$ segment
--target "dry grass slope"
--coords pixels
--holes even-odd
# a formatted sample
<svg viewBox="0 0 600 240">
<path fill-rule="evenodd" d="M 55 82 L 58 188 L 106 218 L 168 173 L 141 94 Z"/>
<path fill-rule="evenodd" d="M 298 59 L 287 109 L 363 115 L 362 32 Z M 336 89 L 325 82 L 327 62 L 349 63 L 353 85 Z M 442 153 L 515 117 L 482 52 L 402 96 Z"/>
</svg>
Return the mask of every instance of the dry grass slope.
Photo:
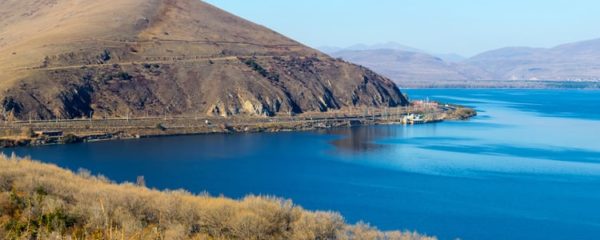
<svg viewBox="0 0 600 240">
<path fill-rule="evenodd" d="M 307 211 L 289 201 L 268 197 L 250 196 L 238 201 L 221 197 L 212 197 L 205 195 L 194 195 L 184 191 L 159 191 L 128 183 L 116 184 L 101 176 L 92 176 L 86 172 L 74 173 L 55 166 L 36 162 L 31 160 L 0 156 L 0 239 L 408 239 L 434 239 L 409 232 L 381 232 L 365 224 L 347 225 L 339 214 L 330 212 L 315 212 Z"/>
</svg>

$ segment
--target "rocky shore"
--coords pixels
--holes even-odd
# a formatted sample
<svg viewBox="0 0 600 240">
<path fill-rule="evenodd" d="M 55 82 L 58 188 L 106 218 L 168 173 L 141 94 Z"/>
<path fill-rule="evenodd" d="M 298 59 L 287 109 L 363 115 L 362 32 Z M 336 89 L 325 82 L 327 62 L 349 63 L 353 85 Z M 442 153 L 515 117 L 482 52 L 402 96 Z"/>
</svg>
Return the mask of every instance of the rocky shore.
<svg viewBox="0 0 600 240">
<path fill-rule="evenodd" d="M 306 131 L 331 128 L 388 124 L 422 124 L 438 122 L 449 120 L 465 120 L 477 115 L 476 110 L 456 105 L 441 105 L 437 103 L 433 106 L 425 106 L 419 105 L 406 108 L 366 109 L 325 113 L 308 113 L 296 116 L 278 117 L 231 117 L 227 118 L 192 116 L 132 118 L 122 119 L 83 119 L 48 121 L 5 122 L 0 124 L 0 148 L 5 148 L 89 142 L 125 139 L 132 139 L 165 136 L 204 134 L 250 133 L 263 132 Z"/>
</svg>

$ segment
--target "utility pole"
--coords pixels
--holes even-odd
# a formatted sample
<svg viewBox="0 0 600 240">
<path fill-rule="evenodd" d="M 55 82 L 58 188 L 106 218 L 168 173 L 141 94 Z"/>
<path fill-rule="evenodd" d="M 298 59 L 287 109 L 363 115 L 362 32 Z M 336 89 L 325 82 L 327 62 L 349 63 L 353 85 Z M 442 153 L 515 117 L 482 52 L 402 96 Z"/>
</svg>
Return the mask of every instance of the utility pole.
<svg viewBox="0 0 600 240">
<path fill-rule="evenodd" d="M 375 107 L 372 112 L 372 120 L 375 121 L 377 109 Z"/>
</svg>

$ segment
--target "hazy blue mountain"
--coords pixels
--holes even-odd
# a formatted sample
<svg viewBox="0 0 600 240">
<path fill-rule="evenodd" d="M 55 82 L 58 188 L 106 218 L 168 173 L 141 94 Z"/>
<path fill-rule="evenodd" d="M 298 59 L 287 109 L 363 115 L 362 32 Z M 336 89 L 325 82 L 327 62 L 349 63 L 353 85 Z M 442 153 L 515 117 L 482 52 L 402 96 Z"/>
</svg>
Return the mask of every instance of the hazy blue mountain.
<svg viewBox="0 0 600 240">
<path fill-rule="evenodd" d="M 552 48 L 528 48 L 524 47 L 514 48 L 503 48 L 482 53 L 465 61 L 466 64 L 476 66 L 490 73 L 495 79 L 508 80 L 600 80 L 600 39 L 565 44 Z"/>
<path fill-rule="evenodd" d="M 357 45 L 343 49 L 330 49 L 326 52 L 335 57 L 339 57 L 351 62 L 363 65 L 389 77 L 400 84 L 420 82 L 463 81 L 471 83 L 478 82 L 482 80 L 518 80 L 522 81 L 539 80 L 562 81 L 600 81 L 600 39 L 565 44 L 550 48 L 509 47 L 488 51 L 467 59 L 455 54 L 430 54 L 424 51 L 394 43 L 381 44 L 369 46 L 365 45 Z"/>
<path fill-rule="evenodd" d="M 387 49 L 407 51 L 414 52 L 425 52 L 425 51 L 415 48 L 394 42 L 388 42 L 386 43 L 382 43 L 370 45 L 364 44 L 357 44 L 350 46 L 346 47 L 324 46 L 317 48 L 321 51 L 329 54 L 341 51 L 359 51 L 372 50 Z"/>
<path fill-rule="evenodd" d="M 430 53 L 424 50 L 412 47 L 395 42 L 389 42 L 385 43 L 382 43 L 370 45 L 364 44 L 356 44 L 345 48 L 339 47 L 328 46 L 318 47 L 319 50 L 326 53 L 331 54 L 342 51 L 357 51 L 380 50 L 385 50 L 383 49 L 392 50 L 397 50 L 409 52 L 422 53 L 431 55 L 442 59 L 449 62 L 457 62 L 465 60 L 466 58 L 458 54 L 454 53 L 439 53 L 441 54 L 434 53 Z"/>
<path fill-rule="evenodd" d="M 479 79 L 487 74 L 471 66 L 465 65 L 461 63 L 453 63 L 445 61 L 443 59 L 424 53 L 390 49 L 377 49 L 375 50 L 345 50 L 331 53 L 332 56 L 344 59 L 344 60 L 365 66 L 400 83 L 405 83 L 408 81 L 431 81 L 454 80 L 464 80 Z"/>
</svg>

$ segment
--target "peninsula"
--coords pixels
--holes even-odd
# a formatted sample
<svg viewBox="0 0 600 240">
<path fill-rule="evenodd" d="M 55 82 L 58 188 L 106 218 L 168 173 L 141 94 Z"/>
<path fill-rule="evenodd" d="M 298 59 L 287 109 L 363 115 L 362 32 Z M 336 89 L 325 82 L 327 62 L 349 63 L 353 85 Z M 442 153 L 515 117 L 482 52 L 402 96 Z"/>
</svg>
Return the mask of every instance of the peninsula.
<svg viewBox="0 0 600 240">
<path fill-rule="evenodd" d="M 252 23 L 198 0 L 183 0 L 67 1 L 42 0 L 38 1 L 4 1 L 0 3 L 2 36 L 0 40 L 0 145 L 5 147 L 186 134 L 302 130 L 331 127 L 402 122 L 405 115 L 418 114 L 417 123 L 457 118 L 457 107 L 436 107 L 426 110 L 414 108 L 392 81 L 366 68 L 337 59 L 303 45 L 262 26 Z M 474 110 L 465 115 L 474 116 Z"/>
<path fill-rule="evenodd" d="M 392 124 L 415 124 L 432 123 L 447 120 L 464 120 L 477 115 L 476 110 L 456 105 L 440 104 L 436 102 L 429 102 L 415 101 L 410 106 L 393 108 L 362 108 L 324 112 L 305 113 L 298 115 L 266 117 L 237 116 L 223 117 L 203 115 L 155 116 L 96 119 L 85 119 L 9 121 L 0 122 L 0 148 L 60 144 L 154 137 L 159 136 L 185 135 L 219 133 L 256 132 L 301 131 L 339 127 L 347 127 L 363 125 Z"/>
</svg>

